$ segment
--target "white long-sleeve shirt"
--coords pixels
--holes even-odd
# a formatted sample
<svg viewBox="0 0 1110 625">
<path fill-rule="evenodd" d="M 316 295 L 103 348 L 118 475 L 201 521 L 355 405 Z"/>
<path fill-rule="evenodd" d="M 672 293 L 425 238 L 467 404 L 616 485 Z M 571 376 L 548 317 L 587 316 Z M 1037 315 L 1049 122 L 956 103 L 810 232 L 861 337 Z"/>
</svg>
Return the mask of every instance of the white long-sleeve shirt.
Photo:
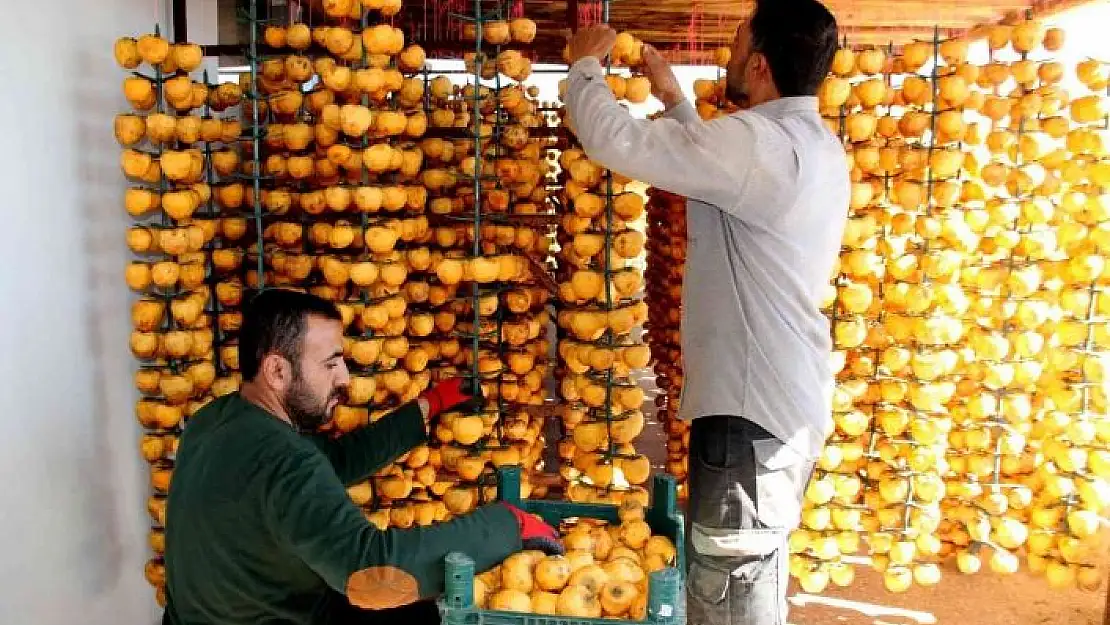
<svg viewBox="0 0 1110 625">
<path fill-rule="evenodd" d="M 616 102 L 605 82 L 599 60 L 587 56 L 570 69 L 565 101 L 571 125 L 588 156 L 606 167 L 647 184 L 687 197 L 687 262 L 683 287 L 682 350 L 685 381 L 678 414 L 685 419 L 718 415 L 740 416 L 760 425 L 794 451 L 810 459 L 817 458 L 833 426 L 831 401 L 834 379 L 829 363 L 832 346 L 829 323 L 819 305 L 839 251 L 848 210 L 850 188 L 843 146 L 823 123 L 815 97 L 783 98 L 704 123 L 686 101 L 655 121 L 635 119 Z"/>
</svg>

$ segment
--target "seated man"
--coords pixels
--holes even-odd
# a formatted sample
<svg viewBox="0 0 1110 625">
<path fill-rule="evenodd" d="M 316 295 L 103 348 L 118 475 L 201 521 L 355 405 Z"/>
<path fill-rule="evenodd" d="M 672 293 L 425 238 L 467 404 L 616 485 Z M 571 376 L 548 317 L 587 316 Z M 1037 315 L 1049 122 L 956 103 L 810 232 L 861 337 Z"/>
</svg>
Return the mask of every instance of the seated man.
<svg viewBox="0 0 1110 625">
<path fill-rule="evenodd" d="M 167 606 L 163 622 L 170 625 L 334 624 L 358 616 L 351 606 L 374 610 L 395 607 L 438 595 L 443 590 L 443 558 L 451 551 L 464 551 L 475 560 L 478 571 L 486 570 L 533 541 L 554 541 L 556 532 L 535 518 L 505 504 L 488 505 L 463 518 L 431 527 L 382 531 L 371 525 L 348 497 L 345 486 L 365 479 L 428 438 L 426 420 L 475 399 L 462 379 L 449 380 L 369 426 L 335 440 L 313 434 L 330 418 L 350 380 L 343 356 L 343 329 L 339 310 L 326 300 L 290 290 L 267 290 L 254 297 L 245 309 L 239 344 L 243 385 L 241 391 L 217 399 L 191 417 L 182 435 L 167 505 L 166 544 Z"/>
</svg>

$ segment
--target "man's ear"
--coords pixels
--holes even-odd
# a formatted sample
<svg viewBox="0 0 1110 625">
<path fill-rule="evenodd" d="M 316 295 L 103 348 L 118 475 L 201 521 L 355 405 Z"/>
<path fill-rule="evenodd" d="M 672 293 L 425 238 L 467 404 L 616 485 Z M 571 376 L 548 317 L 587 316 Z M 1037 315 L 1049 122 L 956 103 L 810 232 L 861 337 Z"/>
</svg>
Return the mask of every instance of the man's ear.
<svg viewBox="0 0 1110 625">
<path fill-rule="evenodd" d="M 292 379 L 292 367 L 290 362 L 280 355 L 275 353 L 269 353 L 263 357 L 260 368 L 260 372 L 263 379 L 269 387 L 278 390 L 283 390 L 288 387 Z"/>
<path fill-rule="evenodd" d="M 766 56 L 762 52 L 754 51 L 749 55 L 748 62 L 749 67 L 747 75 L 749 85 L 753 85 L 759 82 L 765 83 L 777 92 L 777 86 L 775 85 L 769 62 Z"/>
<path fill-rule="evenodd" d="M 760 52 L 752 52 L 750 56 L 749 61 L 752 67 L 752 71 L 758 76 L 766 79 L 767 80 L 771 80 L 771 75 L 769 63 L 765 55 Z"/>
</svg>

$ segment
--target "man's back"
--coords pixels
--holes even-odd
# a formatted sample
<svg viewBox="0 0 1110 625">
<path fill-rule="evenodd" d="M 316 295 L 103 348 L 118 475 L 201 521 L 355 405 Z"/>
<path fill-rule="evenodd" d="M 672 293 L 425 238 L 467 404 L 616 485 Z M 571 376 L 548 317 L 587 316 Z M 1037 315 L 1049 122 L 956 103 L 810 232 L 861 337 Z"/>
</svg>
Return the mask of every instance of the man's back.
<svg viewBox="0 0 1110 625">
<path fill-rule="evenodd" d="M 175 625 L 242 623 L 316 623 L 328 612 L 325 582 L 274 536 L 264 514 L 266 486 L 275 476 L 275 468 L 287 457 L 314 451 L 292 428 L 241 398 L 237 393 L 213 401 L 192 418 L 182 437 L 167 506 L 167 599 L 166 622 Z"/>
<path fill-rule="evenodd" d="M 774 97 L 748 110 L 703 122 L 689 100 L 676 104 L 658 121 L 633 120 L 606 87 L 600 62 L 592 55 L 575 62 L 568 76 L 567 107 L 571 123 L 588 156 L 619 173 L 689 198 L 687 217 L 688 244 L 683 293 L 682 346 L 684 381 L 679 409 L 682 419 L 727 415 L 751 420 L 807 459 L 816 459 L 832 426 L 831 405 L 833 376 L 828 363 L 831 346 L 829 323 L 818 306 L 837 257 L 847 217 L 850 190 L 846 160 L 840 142 L 822 123 L 816 96 Z"/>
<path fill-rule="evenodd" d="M 828 322 L 818 307 L 839 251 L 848 201 L 847 171 L 841 146 L 823 125 L 812 98 L 783 98 L 708 124 L 716 145 L 706 146 L 720 156 L 720 171 L 742 190 L 738 206 L 716 207 L 691 199 L 688 219 L 687 279 L 684 283 L 683 353 L 686 380 L 680 408 L 683 418 L 717 415 L 741 415 L 763 427 L 800 453 L 813 458 L 819 453 L 830 424 L 832 375 L 827 364 L 831 345 Z"/>
</svg>

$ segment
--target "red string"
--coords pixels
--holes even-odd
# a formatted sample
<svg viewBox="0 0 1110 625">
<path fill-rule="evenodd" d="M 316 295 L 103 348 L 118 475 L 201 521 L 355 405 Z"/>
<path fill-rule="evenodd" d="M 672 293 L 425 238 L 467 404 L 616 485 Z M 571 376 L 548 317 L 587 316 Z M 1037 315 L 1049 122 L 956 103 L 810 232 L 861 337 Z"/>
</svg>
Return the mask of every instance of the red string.
<svg viewBox="0 0 1110 625">
<path fill-rule="evenodd" d="M 588 1 L 586 2 L 580 2 L 578 6 L 578 19 L 580 26 L 585 27 L 601 23 L 604 15 L 601 1 Z"/>
<path fill-rule="evenodd" d="M 701 52 L 703 44 L 700 36 L 702 23 L 702 9 L 701 2 L 695 2 L 693 5 L 689 22 L 687 29 L 687 43 L 689 55 L 692 63 L 701 64 Z"/>
<path fill-rule="evenodd" d="M 456 19 L 455 37 L 458 41 L 464 38 L 466 22 L 463 20 Z M 463 14 L 466 8 L 465 4 L 466 0 L 455 0 L 453 3 L 453 9 L 456 14 Z"/>
<path fill-rule="evenodd" d="M 513 18 L 524 17 L 524 7 L 523 0 L 513 0 L 510 9 L 509 15 Z"/>
</svg>

